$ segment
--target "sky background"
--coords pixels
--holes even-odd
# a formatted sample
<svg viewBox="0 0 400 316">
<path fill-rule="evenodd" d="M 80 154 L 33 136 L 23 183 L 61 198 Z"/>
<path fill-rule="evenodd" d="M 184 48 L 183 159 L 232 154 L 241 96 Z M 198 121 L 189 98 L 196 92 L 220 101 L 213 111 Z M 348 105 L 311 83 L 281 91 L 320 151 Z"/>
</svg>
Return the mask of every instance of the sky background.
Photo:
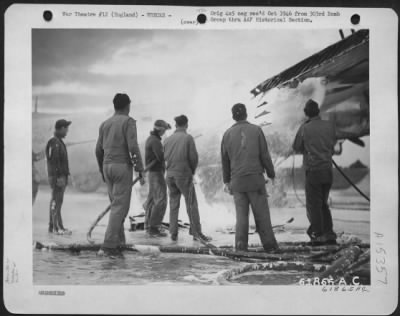
<svg viewBox="0 0 400 316">
<path fill-rule="evenodd" d="M 78 30 L 34 29 L 32 36 L 32 64 L 33 104 L 38 97 L 39 112 L 46 112 L 70 114 L 95 112 L 106 117 L 113 112 L 112 98 L 118 92 L 125 92 L 132 98 L 132 106 L 131 116 L 138 120 L 138 130 L 142 121 L 149 122 L 162 118 L 172 123 L 175 116 L 181 114 L 188 115 L 191 127 L 201 129 L 227 128 L 232 124 L 230 108 L 234 103 L 241 102 L 249 104 L 251 97 L 250 90 L 263 81 L 339 40 L 340 36 L 338 30 L 246 30 L 236 31 L 154 30 L 106 30 L 96 29 Z M 344 166 L 358 159 L 369 165 L 369 137 L 365 137 L 367 148 L 362 149 L 345 141 L 344 152 L 340 160 Z"/>
</svg>

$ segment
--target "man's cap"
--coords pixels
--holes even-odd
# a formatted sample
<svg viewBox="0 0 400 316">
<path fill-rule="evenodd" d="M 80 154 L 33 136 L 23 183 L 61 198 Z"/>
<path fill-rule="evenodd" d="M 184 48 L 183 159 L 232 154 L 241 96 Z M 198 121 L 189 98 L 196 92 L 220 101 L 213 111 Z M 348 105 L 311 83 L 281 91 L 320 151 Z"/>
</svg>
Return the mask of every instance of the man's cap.
<svg viewBox="0 0 400 316">
<path fill-rule="evenodd" d="M 174 119 L 176 123 L 176 125 L 181 126 L 183 126 L 187 124 L 188 123 L 188 119 L 185 115 L 181 115 L 174 118 Z"/>
<path fill-rule="evenodd" d="M 232 114 L 234 118 L 246 116 L 247 114 L 246 108 L 244 104 L 240 103 L 236 103 L 232 108 Z"/>
<path fill-rule="evenodd" d="M 309 99 L 306 103 L 304 109 L 305 114 L 310 117 L 312 117 L 318 115 L 319 113 L 320 112 L 318 103 L 311 99 Z"/>
<path fill-rule="evenodd" d="M 59 119 L 61 120 L 57 120 L 55 124 L 55 129 L 59 129 L 65 127 L 67 127 L 73 122 L 69 121 L 68 121 L 64 119 Z"/>
<path fill-rule="evenodd" d="M 163 128 L 166 129 L 171 129 L 171 125 L 166 122 L 167 121 L 161 120 L 156 120 L 154 124 L 154 128 L 157 129 Z"/>
</svg>

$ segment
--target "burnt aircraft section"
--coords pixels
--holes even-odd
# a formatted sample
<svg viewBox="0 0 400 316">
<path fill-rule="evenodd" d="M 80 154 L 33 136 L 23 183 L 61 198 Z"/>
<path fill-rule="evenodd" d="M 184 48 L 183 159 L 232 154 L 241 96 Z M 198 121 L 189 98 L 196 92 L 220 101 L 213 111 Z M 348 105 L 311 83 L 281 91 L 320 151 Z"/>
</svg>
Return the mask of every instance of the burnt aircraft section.
<svg viewBox="0 0 400 316">
<path fill-rule="evenodd" d="M 322 118 L 334 121 L 336 125 L 338 139 L 347 139 L 363 147 L 363 141 L 358 138 L 369 135 L 369 30 L 361 30 L 311 56 L 261 83 L 250 92 L 255 96 L 264 95 L 273 88 L 282 88 L 295 89 L 308 78 L 321 78 L 325 89 L 325 96 L 320 108 Z"/>
</svg>

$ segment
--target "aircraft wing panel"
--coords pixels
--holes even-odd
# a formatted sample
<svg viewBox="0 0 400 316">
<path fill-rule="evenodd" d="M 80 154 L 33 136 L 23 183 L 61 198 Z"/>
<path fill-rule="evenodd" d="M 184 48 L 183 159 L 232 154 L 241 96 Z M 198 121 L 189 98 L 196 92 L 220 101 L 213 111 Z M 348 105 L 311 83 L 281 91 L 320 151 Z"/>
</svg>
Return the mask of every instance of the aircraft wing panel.
<svg viewBox="0 0 400 316">
<path fill-rule="evenodd" d="M 250 91 L 255 96 L 264 93 L 276 87 L 282 86 L 297 79 L 300 81 L 310 77 L 334 77 L 354 68 L 360 67 L 360 65 L 368 64 L 369 48 L 369 30 L 361 30 L 338 42 L 307 58 L 293 66 L 285 70 L 277 75 L 266 80 Z"/>
</svg>

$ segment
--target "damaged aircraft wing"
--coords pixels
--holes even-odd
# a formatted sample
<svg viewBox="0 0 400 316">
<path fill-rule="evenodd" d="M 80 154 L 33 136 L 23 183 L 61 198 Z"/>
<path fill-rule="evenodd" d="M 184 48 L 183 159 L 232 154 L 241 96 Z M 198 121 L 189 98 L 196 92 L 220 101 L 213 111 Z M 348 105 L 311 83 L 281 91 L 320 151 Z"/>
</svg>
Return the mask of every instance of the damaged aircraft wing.
<svg viewBox="0 0 400 316">
<path fill-rule="evenodd" d="M 298 84 L 309 78 L 322 78 L 326 88 L 326 94 L 323 102 L 320 106 L 321 116 L 326 119 L 335 121 L 339 139 L 347 139 L 361 146 L 364 144 L 359 138 L 369 134 L 369 30 L 362 29 L 318 52 L 276 75 L 262 82 L 249 92 L 255 96 L 262 95 L 274 88 L 297 88 Z"/>
</svg>

